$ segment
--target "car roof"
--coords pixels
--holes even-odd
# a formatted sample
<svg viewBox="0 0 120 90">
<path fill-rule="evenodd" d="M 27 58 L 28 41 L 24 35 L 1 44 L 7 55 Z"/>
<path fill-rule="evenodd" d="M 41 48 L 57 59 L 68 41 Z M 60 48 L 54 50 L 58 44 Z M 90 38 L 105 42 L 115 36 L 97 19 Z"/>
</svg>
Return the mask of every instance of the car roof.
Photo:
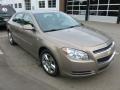
<svg viewBox="0 0 120 90">
<path fill-rule="evenodd" d="M 53 10 L 24 10 L 26 11 L 18 12 L 19 13 L 30 13 L 34 14 L 41 13 L 46 13 L 55 12 L 59 12 L 61 11 Z"/>
</svg>

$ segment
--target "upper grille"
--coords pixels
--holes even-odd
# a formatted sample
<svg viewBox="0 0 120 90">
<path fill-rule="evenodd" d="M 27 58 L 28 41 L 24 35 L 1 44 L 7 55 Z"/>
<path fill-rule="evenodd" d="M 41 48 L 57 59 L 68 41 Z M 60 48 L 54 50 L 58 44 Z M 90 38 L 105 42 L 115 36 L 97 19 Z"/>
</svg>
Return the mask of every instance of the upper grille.
<svg viewBox="0 0 120 90">
<path fill-rule="evenodd" d="M 93 53 L 99 53 L 104 51 L 108 49 L 112 46 L 112 43 L 106 47 L 93 51 Z"/>
</svg>

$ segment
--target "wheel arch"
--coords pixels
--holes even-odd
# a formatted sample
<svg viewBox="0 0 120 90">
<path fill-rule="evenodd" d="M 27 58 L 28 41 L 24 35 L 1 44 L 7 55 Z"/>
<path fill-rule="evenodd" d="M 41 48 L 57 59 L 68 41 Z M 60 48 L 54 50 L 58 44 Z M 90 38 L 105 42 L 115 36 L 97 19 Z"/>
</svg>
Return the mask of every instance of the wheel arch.
<svg viewBox="0 0 120 90">
<path fill-rule="evenodd" d="M 44 47 L 40 47 L 38 53 L 40 57 L 41 52 L 44 50 L 49 50 L 50 51 L 48 48 L 43 46 Z"/>
<path fill-rule="evenodd" d="M 60 74 L 60 66 L 54 53 L 53 54 L 53 50 L 48 48 L 49 47 L 42 46 L 44 47 L 40 47 L 39 50 L 39 57 L 40 59 L 40 54 L 41 54 L 43 50 L 47 50 L 52 54 L 55 59 L 56 62 L 58 66 L 58 74 Z"/>
</svg>

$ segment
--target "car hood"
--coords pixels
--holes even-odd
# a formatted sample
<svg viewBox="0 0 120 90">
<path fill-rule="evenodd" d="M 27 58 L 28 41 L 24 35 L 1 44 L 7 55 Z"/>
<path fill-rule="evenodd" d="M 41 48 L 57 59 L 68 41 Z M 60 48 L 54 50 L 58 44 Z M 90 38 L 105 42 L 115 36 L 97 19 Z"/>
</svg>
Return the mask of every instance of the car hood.
<svg viewBox="0 0 120 90">
<path fill-rule="evenodd" d="M 104 43 L 108 41 L 110 38 L 104 34 L 99 32 L 96 30 L 91 29 L 84 27 L 73 27 L 75 28 L 71 28 L 57 31 L 49 32 L 47 32 L 47 36 L 50 38 L 55 38 L 53 39 L 57 41 L 57 43 L 61 43 L 61 41 L 63 45 L 63 42 L 71 45 L 75 45 L 83 47 L 90 47 L 99 45 Z"/>
</svg>

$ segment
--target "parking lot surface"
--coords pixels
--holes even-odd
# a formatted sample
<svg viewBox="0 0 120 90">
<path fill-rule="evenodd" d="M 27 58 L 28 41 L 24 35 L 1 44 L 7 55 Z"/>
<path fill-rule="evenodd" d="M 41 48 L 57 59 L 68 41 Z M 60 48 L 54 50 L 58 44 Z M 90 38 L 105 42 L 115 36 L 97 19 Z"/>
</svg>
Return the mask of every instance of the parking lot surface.
<svg viewBox="0 0 120 90">
<path fill-rule="evenodd" d="M 93 22 L 82 22 L 86 25 L 92 27 L 105 33 L 112 37 L 115 41 L 117 45 L 116 44 L 117 51 L 117 55 L 116 55 L 114 60 L 111 64 L 108 70 L 97 75 L 83 78 L 79 78 L 61 77 L 54 77 L 56 78 L 47 75 L 42 69 L 42 68 L 38 66 L 36 60 L 29 54 L 25 51 L 19 46 L 11 46 L 8 41 L 7 36 L 7 32 L 3 30 L 1 31 L 0 32 L 0 90 L 120 90 L 120 54 L 119 56 L 120 48 L 120 25 L 112 24 L 101 23 Z"/>
</svg>

